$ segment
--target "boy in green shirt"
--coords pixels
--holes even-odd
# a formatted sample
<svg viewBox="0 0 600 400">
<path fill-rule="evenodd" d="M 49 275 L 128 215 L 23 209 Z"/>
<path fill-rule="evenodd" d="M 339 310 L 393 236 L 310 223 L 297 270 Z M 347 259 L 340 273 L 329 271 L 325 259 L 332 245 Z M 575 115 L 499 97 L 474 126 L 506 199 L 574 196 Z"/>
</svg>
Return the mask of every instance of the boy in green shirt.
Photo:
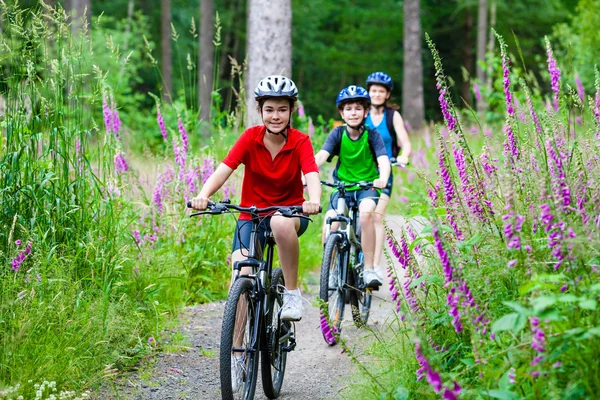
<svg viewBox="0 0 600 400">
<path fill-rule="evenodd" d="M 374 270 L 373 265 L 375 245 L 375 229 L 373 213 L 377 205 L 380 190 L 386 187 L 391 168 L 388 156 L 381 135 L 376 131 L 364 125 L 370 106 L 370 98 L 368 92 L 362 87 L 353 85 L 343 89 L 337 96 L 336 105 L 345 124 L 331 131 L 322 148 L 315 156 L 316 162 L 319 167 L 332 158 L 338 155 L 338 160 L 334 173 L 334 179 L 348 184 L 360 182 L 373 182 L 374 189 L 368 189 L 348 190 L 347 195 L 347 202 L 354 198 L 359 204 L 361 231 L 361 242 L 364 259 L 364 273 L 363 278 L 366 285 L 371 287 L 382 285 L 382 277 Z M 325 219 L 336 216 L 337 197 L 340 193 L 335 193 L 332 197 Z"/>
</svg>

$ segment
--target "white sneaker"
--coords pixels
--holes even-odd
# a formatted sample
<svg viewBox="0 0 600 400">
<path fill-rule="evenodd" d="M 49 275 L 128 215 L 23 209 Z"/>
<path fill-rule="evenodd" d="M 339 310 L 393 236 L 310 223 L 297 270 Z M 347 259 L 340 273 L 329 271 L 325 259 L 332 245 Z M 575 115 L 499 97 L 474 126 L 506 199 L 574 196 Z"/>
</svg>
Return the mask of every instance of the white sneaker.
<svg viewBox="0 0 600 400">
<path fill-rule="evenodd" d="M 232 389 L 233 393 L 237 393 L 243 385 L 245 374 L 245 369 L 246 369 L 244 356 L 239 357 L 231 355 L 231 379 Z"/>
<path fill-rule="evenodd" d="M 370 287 L 381 286 L 382 282 L 381 278 L 377 272 L 373 269 L 364 269 L 363 274 L 363 279 L 366 287 Z"/>
<path fill-rule="evenodd" d="M 302 299 L 299 289 L 293 290 L 288 290 L 286 289 L 283 295 L 283 303 L 280 316 L 282 320 L 293 321 L 300 321 L 302 317 L 303 310 Z"/>
</svg>

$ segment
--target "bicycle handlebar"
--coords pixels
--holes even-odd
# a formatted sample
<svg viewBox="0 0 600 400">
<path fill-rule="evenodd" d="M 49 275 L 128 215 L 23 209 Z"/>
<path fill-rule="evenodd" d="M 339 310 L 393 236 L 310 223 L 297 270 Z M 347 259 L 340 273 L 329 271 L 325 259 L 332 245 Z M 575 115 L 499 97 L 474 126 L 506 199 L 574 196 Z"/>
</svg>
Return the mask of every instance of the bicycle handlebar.
<svg viewBox="0 0 600 400">
<path fill-rule="evenodd" d="M 323 185 L 338 189 L 343 188 L 341 189 L 346 189 L 351 187 L 355 187 L 357 186 L 363 189 L 369 189 L 374 187 L 373 183 L 371 182 L 364 182 L 346 183 L 341 181 L 333 182 L 329 182 L 321 180 L 320 183 Z"/>
<path fill-rule="evenodd" d="M 411 162 L 408 162 L 405 164 L 397 162 L 397 159 L 391 156 L 390 161 L 391 166 L 397 166 L 402 168 L 406 168 L 410 163 Z"/>
<path fill-rule="evenodd" d="M 249 213 L 253 216 L 259 216 L 260 213 L 272 212 L 273 211 L 279 212 L 286 217 L 297 217 L 311 219 L 302 214 L 303 210 L 303 206 L 271 206 L 263 208 L 259 208 L 255 206 L 248 207 L 244 207 L 226 202 L 219 202 L 217 203 L 208 201 L 207 211 L 203 211 L 189 215 L 192 216 L 210 214 L 222 214 L 230 210 Z M 192 204 L 188 200 L 187 205 L 188 208 L 192 208 Z M 323 209 L 319 206 L 319 214 Z"/>
</svg>

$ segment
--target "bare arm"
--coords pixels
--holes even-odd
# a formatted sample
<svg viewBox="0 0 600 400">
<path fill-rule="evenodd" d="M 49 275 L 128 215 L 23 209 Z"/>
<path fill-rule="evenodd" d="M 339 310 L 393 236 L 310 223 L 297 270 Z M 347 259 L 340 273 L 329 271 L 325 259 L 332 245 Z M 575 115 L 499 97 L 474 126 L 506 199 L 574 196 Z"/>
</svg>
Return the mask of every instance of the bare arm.
<svg viewBox="0 0 600 400">
<path fill-rule="evenodd" d="M 317 172 L 312 172 L 305 175 L 308 192 L 309 201 L 317 203 L 320 203 L 321 195 L 321 187 L 319 175 Z"/>
<path fill-rule="evenodd" d="M 396 132 L 397 139 L 399 144 L 401 148 L 401 152 L 400 157 L 404 157 L 403 164 L 407 163 L 412 150 L 410 139 L 404 125 L 404 121 L 399 112 L 395 112 L 393 119 L 393 125 Z"/>
<path fill-rule="evenodd" d="M 305 175 L 306 182 L 308 191 L 309 200 L 303 204 L 304 211 L 308 214 L 313 214 L 318 213 L 320 205 L 321 191 L 321 186 L 318 172 L 312 172 Z"/>
<path fill-rule="evenodd" d="M 200 192 L 192 201 L 192 207 L 199 210 L 203 210 L 206 209 L 209 199 L 216 191 L 220 189 L 233 172 L 234 170 L 222 163 L 221 163 L 214 172 L 208 179 L 203 186 Z"/>
<path fill-rule="evenodd" d="M 320 150 L 315 156 L 315 160 L 317 165 L 319 168 L 326 162 L 330 155 L 330 153 L 324 150 Z"/>
<path fill-rule="evenodd" d="M 383 187 L 380 188 L 382 188 L 386 186 L 390 175 L 391 169 L 391 167 L 389 159 L 387 155 L 385 155 L 377 157 L 378 166 L 380 174 L 380 180 L 383 181 Z"/>
</svg>

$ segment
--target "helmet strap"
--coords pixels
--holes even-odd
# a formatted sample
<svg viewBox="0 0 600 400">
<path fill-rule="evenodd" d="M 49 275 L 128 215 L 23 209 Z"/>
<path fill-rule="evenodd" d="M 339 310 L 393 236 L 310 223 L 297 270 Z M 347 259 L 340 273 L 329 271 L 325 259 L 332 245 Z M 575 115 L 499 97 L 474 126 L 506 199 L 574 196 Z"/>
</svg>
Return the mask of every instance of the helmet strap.
<svg viewBox="0 0 600 400">
<path fill-rule="evenodd" d="M 364 119 L 356 126 L 353 126 L 347 123 L 345 124 L 349 127 L 355 130 L 359 131 L 360 134 L 364 129 L 366 118 L 362 118 Z"/>
</svg>

